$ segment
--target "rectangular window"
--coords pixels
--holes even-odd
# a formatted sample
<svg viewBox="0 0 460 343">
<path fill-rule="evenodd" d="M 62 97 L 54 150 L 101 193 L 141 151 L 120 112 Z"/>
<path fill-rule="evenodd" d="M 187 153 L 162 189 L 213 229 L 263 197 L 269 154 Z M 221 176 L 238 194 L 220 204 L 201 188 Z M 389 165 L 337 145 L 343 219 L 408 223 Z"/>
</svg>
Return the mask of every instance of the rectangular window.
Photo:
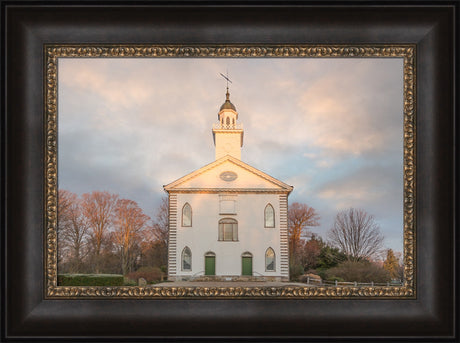
<svg viewBox="0 0 460 343">
<path fill-rule="evenodd" d="M 226 200 L 224 201 L 220 201 L 220 214 L 234 214 L 236 213 L 235 208 L 235 201 L 230 200 Z"/>
<path fill-rule="evenodd" d="M 236 214 L 236 195 L 220 195 L 220 214 Z"/>
<path fill-rule="evenodd" d="M 221 241 L 238 241 L 238 224 L 236 220 L 231 218 L 227 218 L 219 221 L 218 232 L 218 240 Z"/>
<path fill-rule="evenodd" d="M 219 228 L 218 239 L 219 241 L 223 241 L 224 239 L 224 227 L 223 229 L 224 224 L 219 224 Z"/>
<path fill-rule="evenodd" d="M 234 241 L 238 241 L 238 229 L 237 224 L 232 224 L 233 242 Z"/>
<path fill-rule="evenodd" d="M 232 241 L 233 239 L 233 224 L 223 224 L 224 226 L 224 240 L 228 241 Z"/>
</svg>

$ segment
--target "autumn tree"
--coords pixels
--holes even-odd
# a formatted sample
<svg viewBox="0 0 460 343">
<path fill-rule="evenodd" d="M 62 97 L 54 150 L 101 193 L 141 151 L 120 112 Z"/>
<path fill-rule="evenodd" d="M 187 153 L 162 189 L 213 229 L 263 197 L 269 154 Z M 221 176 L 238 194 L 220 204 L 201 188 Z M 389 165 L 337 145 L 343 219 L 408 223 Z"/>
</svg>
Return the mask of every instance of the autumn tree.
<svg viewBox="0 0 460 343">
<path fill-rule="evenodd" d="M 383 264 L 383 268 L 388 271 L 393 279 L 395 279 L 399 278 L 399 263 L 392 249 L 388 249 L 387 252 L 386 258 Z"/>
<path fill-rule="evenodd" d="M 69 271 L 73 273 L 81 272 L 84 257 L 86 253 L 85 249 L 86 247 L 88 236 L 88 226 L 84 216 L 82 214 L 80 205 L 81 201 L 76 194 L 66 190 L 59 190 L 58 195 L 58 241 L 59 239 L 58 249 L 62 252 L 67 250 L 68 256 L 68 263 Z"/>
<path fill-rule="evenodd" d="M 394 252 L 395 257 L 397 260 L 398 261 L 397 276 L 398 279 L 403 280 L 404 278 L 404 261 L 403 254 L 400 252 Z"/>
<path fill-rule="evenodd" d="M 315 268 L 318 262 L 319 257 L 322 249 L 323 243 L 313 235 L 311 239 L 305 242 L 302 247 L 301 254 L 301 262 L 304 268 L 304 270 L 311 269 Z"/>
<path fill-rule="evenodd" d="M 381 251 L 384 238 L 380 231 L 380 227 L 376 222 L 373 216 L 361 209 L 350 208 L 350 209 L 339 212 L 336 216 L 333 226 L 328 233 L 328 237 L 332 245 L 336 246 L 347 256 L 350 261 L 358 261 L 364 259 L 369 259 L 380 251 Z"/>
<path fill-rule="evenodd" d="M 63 189 L 58 191 L 57 216 L 57 237 L 58 241 L 57 250 L 57 257 L 58 269 L 63 269 L 64 263 L 68 261 L 70 257 L 70 249 L 67 243 L 63 238 L 63 234 L 65 230 L 68 226 L 70 221 L 68 213 L 71 206 L 71 201 L 67 198 L 70 198 L 66 195 L 71 193 Z"/>
<path fill-rule="evenodd" d="M 90 193 L 86 193 L 82 195 L 82 212 L 86 218 L 89 228 L 90 240 L 92 245 L 94 257 L 95 272 L 99 274 L 100 266 L 100 258 L 102 246 L 108 230 L 111 224 L 114 210 L 118 199 L 118 195 L 103 191 L 94 191 Z"/>
<path fill-rule="evenodd" d="M 308 229 L 315 226 L 318 226 L 320 217 L 314 208 L 308 206 L 308 205 L 295 202 L 289 206 L 288 215 L 288 222 L 289 244 L 291 264 L 297 264 L 299 261 L 299 256 L 298 252 L 301 242 L 301 238 L 305 236 L 309 233 Z"/>
<path fill-rule="evenodd" d="M 140 244 L 145 237 L 143 235 L 150 217 L 144 214 L 142 210 L 135 201 L 124 199 L 119 199 L 116 203 L 113 220 L 114 226 L 113 236 L 120 253 L 122 274 L 125 275 L 132 271 L 135 260 L 139 255 L 140 249 Z"/>
</svg>

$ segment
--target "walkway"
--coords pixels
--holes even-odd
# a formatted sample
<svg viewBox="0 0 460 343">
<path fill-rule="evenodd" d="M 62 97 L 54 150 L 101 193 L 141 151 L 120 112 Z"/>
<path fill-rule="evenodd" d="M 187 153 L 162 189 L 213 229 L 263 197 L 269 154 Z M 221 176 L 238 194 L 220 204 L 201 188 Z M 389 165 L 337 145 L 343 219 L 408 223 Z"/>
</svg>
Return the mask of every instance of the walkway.
<svg viewBox="0 0 460 343">
<path fill-rule="evenodd" d="M 251 281 L 253 282 L 247 281 L 189 281 L 175 281 L 173 282 L 169 282 L 159 283 L 151 286 L 158 287 L 216 287 L 234 287 L 232 288 L 239 287 L 284 287 L 288 286 L 293 287 L 306 287 L 307 285 L 303 283 L 293 282 L 287 282 Z"/>
</svg>

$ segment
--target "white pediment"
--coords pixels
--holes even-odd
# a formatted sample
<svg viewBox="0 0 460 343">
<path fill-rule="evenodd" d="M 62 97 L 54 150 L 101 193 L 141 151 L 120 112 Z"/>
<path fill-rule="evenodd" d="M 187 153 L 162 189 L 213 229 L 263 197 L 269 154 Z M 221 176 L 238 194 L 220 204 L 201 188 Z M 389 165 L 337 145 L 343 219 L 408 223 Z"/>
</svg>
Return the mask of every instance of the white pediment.
<svg viewBox="0 0 460 343">
<path fill-rule="evenodd" d="M 163 187 L 166 191 L 177 190 L 210 189 L 228 190 L 243 189 L 266 190 L 291 191 L 292 187 L 280 181 L 233 157 L 227 155 L 218 160 L 199 169 Z"/>
</svg>

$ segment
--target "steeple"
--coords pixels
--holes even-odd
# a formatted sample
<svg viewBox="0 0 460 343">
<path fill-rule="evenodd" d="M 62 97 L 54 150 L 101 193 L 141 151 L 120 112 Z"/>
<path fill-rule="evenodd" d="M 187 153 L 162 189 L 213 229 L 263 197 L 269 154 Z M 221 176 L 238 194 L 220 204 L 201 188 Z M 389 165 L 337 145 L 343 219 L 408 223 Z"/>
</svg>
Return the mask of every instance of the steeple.
<svg viewBox="0 0 460 343">
<path fill-rule="evenodd" d="M 219 122 L 213 125 L 213 135 L 215 147 L 216 148 L 215 153 L 216 160 L 226 155 L 230 155 L 241 160 L 241 148 L 243 144 L 243 128 L 242 124 L 237 123 L 238 117 L 238 113 L 235 106 L 231 103 L 227 77 L 227 82 L 226 100 L 222 105 L 218 113 L 218 118 Z"/>
<path fill-rule="evenodd" d="M 228 86 L 227 85 L 226 100 L 222 105 L 220 108 L 219 112 L 225 109 L 230 109 L 236 112 L 236 108 L 230 101 L 230 95 Z"/>
</svg>

